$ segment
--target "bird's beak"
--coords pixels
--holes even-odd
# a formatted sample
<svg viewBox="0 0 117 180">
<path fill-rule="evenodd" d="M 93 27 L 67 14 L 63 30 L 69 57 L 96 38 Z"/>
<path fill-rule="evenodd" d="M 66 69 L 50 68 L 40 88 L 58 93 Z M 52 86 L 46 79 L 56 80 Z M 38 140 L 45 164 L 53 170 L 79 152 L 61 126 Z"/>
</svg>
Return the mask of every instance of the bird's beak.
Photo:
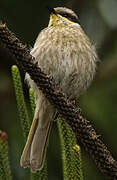
<svg viewBox="0 0 117 180">
<path fill-rule="evenodd" d="M 57 14 L 54 8 L 48 7 L 47 8 L 50 14 L 55 14 L 56 15 Z"/>
<path fill-rule="evenodd" d="M 54 8 L 47 7 L 48 11 L 49 11 L 50 17 L 49 25 L 48 26 L 54 25 L 52 26 L 57 25 L 58 19 L 59 17 L 57 13 Z"/>
</svg>

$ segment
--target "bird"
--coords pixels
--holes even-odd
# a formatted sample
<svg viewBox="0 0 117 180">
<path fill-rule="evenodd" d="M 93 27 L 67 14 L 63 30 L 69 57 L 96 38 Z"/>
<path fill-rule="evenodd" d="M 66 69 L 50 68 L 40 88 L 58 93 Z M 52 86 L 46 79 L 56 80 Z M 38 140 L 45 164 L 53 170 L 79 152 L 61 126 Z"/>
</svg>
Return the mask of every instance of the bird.
<svg viewBox="0 0 117 180">
<path fill-rule="evenodd" d="M 52 76 L 55 81 L 70 100 L 77 101 L 80 95 L 85 92 L 91 83 L 93 79 L 96 72 L 98 57 L 95 46 L 93 45 L 88 37 L 83 30 L 79 22 L 79 18 L 74 11 L 68 8 L 64 7 L 60 7 L 52 8 L 48 7 L 49 12 L 50 16 L 49 22 L 47 27 L 40 32 L 30 53 L 34 57 L 34 61 L 47 75 Z M 26 80 L 30 87 L 34 89 L 36 106 L 34 115 L 32 123 L 30 130 L 25 147 L 21 156 L 20 163 L 22 167 L 27 168 L 31 168 L 32 172 L 37 172 L 43 168 L 46 154 L 49 141 L 49 136 L 52 126 L 54 120 L 55 120 L 57 112 L 56 108 L 52 105 L 37 86 L 28 73 L 26 73 Z"/>
</svg>

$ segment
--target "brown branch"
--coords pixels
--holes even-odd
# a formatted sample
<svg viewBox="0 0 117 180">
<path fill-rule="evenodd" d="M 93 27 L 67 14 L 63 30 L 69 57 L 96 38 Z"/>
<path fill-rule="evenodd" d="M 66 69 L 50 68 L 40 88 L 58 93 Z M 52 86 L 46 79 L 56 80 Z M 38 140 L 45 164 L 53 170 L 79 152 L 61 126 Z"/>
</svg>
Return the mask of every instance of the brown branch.
<svg viewBox="0 0 117 180">
<path fill-rule="evenodd" d="M 29 51 L 27 47 L 21 44 L 20 40 L 16 38 L 16 36 L 12 33 L 9 30 L 5 25 L 1 23 L 0 26 L 0 46 L 6 48 L 15 59 L 20 68 L 29 73 L 31 77 L 42 91 L 48 99 L 57 109 L 60 114 L 65 118 L 67 123 L 71 126 L 77 138 L 77 141 L 81 143 L 84 147 L 85 149 L 91 156 L 102 173 L 103 172 L 109 179 L 113 180 L 117 180 L 117 161 L 113 159 L 112 155 L 111 154 L 108 150 L 107 148 L 100 139 L 100 138 L 96 133 L 94 129 L 91 125 L 89 121 L 88 121 L 82 116 L 80 108 L 76 108 L 68 99 L 62 91 L 56 85 L 53 79 L 42 72 L 40 68 L 35 64 L 33 62 L 33 57 L 31 56 Z"/>
</svg>

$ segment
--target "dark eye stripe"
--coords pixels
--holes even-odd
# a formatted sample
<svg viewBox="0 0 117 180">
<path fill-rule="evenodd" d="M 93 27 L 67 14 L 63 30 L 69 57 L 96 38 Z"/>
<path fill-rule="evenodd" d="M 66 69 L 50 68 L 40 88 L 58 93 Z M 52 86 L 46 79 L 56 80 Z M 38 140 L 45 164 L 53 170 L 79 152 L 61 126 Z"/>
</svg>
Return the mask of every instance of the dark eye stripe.
<svg viewBox="0 0 117 180">
<path fill-rule="evenodd" d="M 78 17 L 77 19 L 76 17 L 71 15 L 72 14 L 64 13 L 58 13 L 62 16 L 65 17 L 70 20 L 76 23 L 79 23 Z"/>
</svg>

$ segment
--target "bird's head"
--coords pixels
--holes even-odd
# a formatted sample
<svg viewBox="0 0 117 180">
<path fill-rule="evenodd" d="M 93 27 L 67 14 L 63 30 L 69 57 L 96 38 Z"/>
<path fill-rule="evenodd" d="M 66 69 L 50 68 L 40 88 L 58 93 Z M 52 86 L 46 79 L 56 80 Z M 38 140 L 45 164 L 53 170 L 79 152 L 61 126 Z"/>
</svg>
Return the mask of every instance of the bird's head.
<svg viewBox="0 0 117 180">
<path fill-rule="evenodd" d="M 69 26 L 74 25 L 79 26 L 79 20 L 77 15 L 70 9 L 63 7 L 59 7 L 55 8 L 48 8 L 50 15 L 50 16 L 49 26 L 60 26 L 71 25 Z"/>
</svg>

